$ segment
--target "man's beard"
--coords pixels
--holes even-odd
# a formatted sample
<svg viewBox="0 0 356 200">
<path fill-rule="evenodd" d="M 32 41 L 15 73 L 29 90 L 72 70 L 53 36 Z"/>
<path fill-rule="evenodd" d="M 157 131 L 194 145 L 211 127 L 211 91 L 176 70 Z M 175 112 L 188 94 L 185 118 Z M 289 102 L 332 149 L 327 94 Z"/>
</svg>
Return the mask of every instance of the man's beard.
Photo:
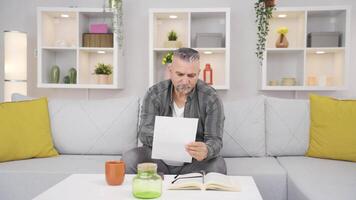
<svg viewBox="0 0 356 200">
<path fill-rule="evenodd" d="M 192 89 L 192 87 L 187 84 L 179 84 L 181 85 L 177 85 L 176 88 L 177 92 L 182 92 L 180 93 L 188 94 Z"/>
</svg>

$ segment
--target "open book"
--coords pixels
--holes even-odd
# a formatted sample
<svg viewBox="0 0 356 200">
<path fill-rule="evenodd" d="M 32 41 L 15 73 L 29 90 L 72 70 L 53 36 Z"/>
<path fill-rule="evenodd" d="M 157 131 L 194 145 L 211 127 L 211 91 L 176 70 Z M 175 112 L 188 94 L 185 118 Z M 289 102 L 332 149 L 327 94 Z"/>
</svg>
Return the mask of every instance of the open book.
<svg viewBox="0 0 356 200">
<path fill-rule="evenodd" d="M 168 189 L 173 190 L 193 190 L 197 189 L 206 190 L 217 190 L 232 191 L 239 192 L 240 188 L 237 184 L 232 182 L 229 177 L 223 174 L 212 172 L 211 172 L 207 174 L 203 173 L 192 173 L 181 175 L 174 179 L 168 187 Z"/>
</svg>

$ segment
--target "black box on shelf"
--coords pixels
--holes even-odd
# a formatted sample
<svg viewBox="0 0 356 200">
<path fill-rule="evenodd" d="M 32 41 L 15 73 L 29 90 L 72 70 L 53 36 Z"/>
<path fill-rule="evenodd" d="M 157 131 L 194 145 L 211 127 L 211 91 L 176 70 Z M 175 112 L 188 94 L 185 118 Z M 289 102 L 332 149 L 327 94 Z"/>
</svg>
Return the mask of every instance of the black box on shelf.
<svg viewBox="0 0 356 200">
<path fill-rule="evenodd" d="M 341 47 L 341 36 L 340 32 L 312 32 L 307 34 L 307 47 Z"/>
<path fill-rule="evenodd" d="M 113 47 L 113 33 L 83 33 L 83 47 Z"/>
</svg>

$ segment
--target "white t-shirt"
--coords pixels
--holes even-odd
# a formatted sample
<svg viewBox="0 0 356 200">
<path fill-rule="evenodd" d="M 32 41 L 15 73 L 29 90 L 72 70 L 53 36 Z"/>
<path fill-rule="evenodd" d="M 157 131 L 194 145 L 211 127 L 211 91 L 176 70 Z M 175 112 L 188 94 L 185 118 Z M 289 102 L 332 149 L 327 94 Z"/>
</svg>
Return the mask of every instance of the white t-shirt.
<svg viewBox="0 0 356 200">
<path fill-rule="evenodd" d="M 185 107 L 184 106 L 180 108 L 178 106 L 174 101 L 173 106 L 174 106 L 173 113 L 173 117 L 184 117 L 184 111 Z"/>
<path fill-rule="evenodd" d="M 179 108 L 175 102 L 173 103 L 173 107 L 174 107 L 172 116 L 175 117 L 184 117 L 184 111 L 185 107 Z M 183 166 L 184 164 L 184 162 L 180 162 L 174 161 L 164 160 L 164 161 L 167 165 L 176 166 Z"/>
</svg>

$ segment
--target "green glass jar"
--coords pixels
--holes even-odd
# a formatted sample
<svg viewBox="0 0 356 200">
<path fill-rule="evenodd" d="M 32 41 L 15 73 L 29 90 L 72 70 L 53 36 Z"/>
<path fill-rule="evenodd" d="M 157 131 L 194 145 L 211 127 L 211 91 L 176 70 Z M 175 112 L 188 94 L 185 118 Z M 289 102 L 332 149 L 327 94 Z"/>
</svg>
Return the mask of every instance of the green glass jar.
<svg viewBox="0 0 356 200">
<path fill-rule="evenodd" d="M 140 165 L 139 163 L 137 168 L 138 172 L 136 176 L 134 177 L 133 182 L 133 186 L 132 191 L 133 195 L 137 198 L 146 199 L 156 198 L 161 196 L 162 190 L 162 181 L 161 177 L 157 174 L 157 164 L 153 163 L 141 163 Z"/>
</svg>

